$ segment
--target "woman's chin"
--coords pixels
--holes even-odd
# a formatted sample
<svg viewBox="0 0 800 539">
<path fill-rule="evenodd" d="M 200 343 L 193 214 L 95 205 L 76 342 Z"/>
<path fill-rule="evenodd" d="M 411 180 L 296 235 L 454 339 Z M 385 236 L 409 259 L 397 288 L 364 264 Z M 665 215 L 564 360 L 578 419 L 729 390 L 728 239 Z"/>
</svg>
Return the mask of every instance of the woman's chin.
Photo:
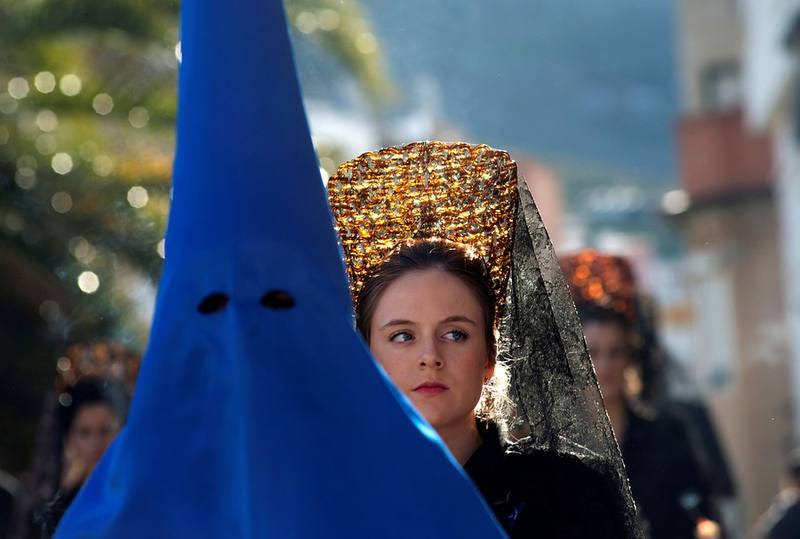
<svg viewBox="0 0 800 539">
<path fill-rule="evenodd" d="M 442 429 L 446 429 L 460 423 L 451 410 L 429 407 L 427 408 L 423 407 L 418 409 L 420 413 L 437 432 L 441 432 Z"/>
<path fill-rule="evenodd" d="M 437 430 L 446 425 L 449 418 L 443 414 L 441 410 L 428 406 L 417 406 L 417 409 L 422 417 L 433 427 Z"/>
</svg>

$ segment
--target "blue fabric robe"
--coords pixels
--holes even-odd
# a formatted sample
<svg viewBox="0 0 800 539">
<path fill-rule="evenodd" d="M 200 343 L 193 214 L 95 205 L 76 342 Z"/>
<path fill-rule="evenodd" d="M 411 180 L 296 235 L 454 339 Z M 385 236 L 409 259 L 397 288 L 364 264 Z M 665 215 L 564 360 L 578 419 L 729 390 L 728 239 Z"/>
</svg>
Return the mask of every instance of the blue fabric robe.
<svg viewBox="0 0 800 539">
<path fill-rule="evenodd" d="M 113 443 L 62 520 L 56 535 L 60 538 L 261 537 L 502 537 L 501 531 L 479 495 L 427 425 L 389 383 L 352 327 L 349 295 L 301 99 L 280 0 L 185 0 L 182 4 L 182 65 L 180 70 L 178 141 L 165 262 L 152 331 L 127 426 Z"/>
</svg>

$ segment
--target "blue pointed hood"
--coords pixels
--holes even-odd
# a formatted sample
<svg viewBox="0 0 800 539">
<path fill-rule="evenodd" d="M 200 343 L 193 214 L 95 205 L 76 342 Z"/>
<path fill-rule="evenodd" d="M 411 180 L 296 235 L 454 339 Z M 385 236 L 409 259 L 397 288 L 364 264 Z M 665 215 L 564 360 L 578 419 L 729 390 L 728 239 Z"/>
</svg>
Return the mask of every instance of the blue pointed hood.
<svg viewBox="0 0 800 539">
<path fill-rule="evenodd" d="M 427 425 L 388 382 L 353 330 L 346 283 L 303 109 L 280 0 L 189 0 L 182 2 L 182 65 L 180 74 L 178 144 L 165 266 L 148 348 L 127 425 L 99 463 L 59 527 L 56 537 L 409 537 L 498 537 L 503 535 L 477 493 Z"/>
<path fill-rule="evenodd" d="M 335 275 L 333 295 L 344 309 L 349 302 L 346 285 L 339 277 L 340 262 L 315 155 L 308 128 L 281 7 L 274 1 L 239 1 L 235 5 L 213 1 L 184 6 L 182 16 L 182 62 L 180 74 L 178 140 L 175 164 L 173 200 L 166 248 L 170 251 L 165 271 L 182 271 L 183 253 L 214 246 L 231 252 L 269 241 L 299 246 L 320 265 L 321 273 Z"/>
</svg>

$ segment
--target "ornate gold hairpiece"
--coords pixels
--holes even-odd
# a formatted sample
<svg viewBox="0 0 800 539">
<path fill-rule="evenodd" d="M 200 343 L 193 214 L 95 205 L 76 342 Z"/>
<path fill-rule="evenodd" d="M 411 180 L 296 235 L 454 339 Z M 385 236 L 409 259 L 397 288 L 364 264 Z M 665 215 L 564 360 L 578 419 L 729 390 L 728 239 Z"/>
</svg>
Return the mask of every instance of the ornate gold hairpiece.
<svg viewBox="0 0 800 539">
<path fill-rule="evenodd" d="M 55 384 L 57 392 L 64 391 L 83 378 L 100 378 L 119 381 L 124 384 L 129 393 L 133 391 L 140 364 L 140 356 L 122 344 L 115 342 L 97 341 L 74 344 L 67 349 L 65 355 L 59 358 L 56 365 L 58 374 Z"/>
<path fill-rule="evenodd" d="M 366 279 L 402 244 L 412 240 L 437 238 L 461 244 L 470 252 L 482 259 L 486 265 L 499 306 L 503 303 L 505 287 L 509 273 L 516 203 L 518 199 L 516 165 L 507 152 L 481 145 L 436 142 L 421 142 L 369 152 L 342 164 L 328 182 L 329 199 L 344 254 L 354 302 Z"/>
<path fill-rule="evenodd" d="M 573 300 L 577 306 L 592 305 L 609 309 L 623 316 L 630 322 L 637 318 L 636 299 L 636 283 L 631 266 L 627 260 L 618 256 L 604 254 L 592 249 L 586 249 L 560 259 L 560 264 L 570 287 Z"/>
</svg>

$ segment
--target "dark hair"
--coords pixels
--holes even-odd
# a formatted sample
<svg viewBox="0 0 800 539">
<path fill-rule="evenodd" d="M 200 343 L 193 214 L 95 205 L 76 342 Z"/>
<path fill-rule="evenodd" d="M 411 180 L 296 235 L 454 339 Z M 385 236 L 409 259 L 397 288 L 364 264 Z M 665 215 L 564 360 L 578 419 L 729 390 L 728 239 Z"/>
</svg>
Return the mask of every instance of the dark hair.
<svg viewBox="0 0 800 539">
<path fill-rule="evenodd" d="M 800 448 L 795 448 L 789 455 L 787 459 L 786 469 L 786 473 L 789 478 L 796 481 L 800 481 Z"/>
<path fill-rule="evenodd" d="M 602 306 L 591 302 L 577 302 L 576 307 L 580 320 L 582 324 L 593 323 L 613 323 L 619 325 L 623 330 L 627 331 L 631 329 L 631 324 L 622 312 L 621 313 L 609 307 Z"/>
<path fill-rule="evenodd" d="M 58 396 L 58 410 L 57 414 L 59 431 L 62 437 L 66 436 L 70 430 L 78 411 L 84 406 L 101 404 L 109 406 L 114 414 L 123 422 L 127 401 L 122 385 L 109 380 L 98 378 L 85 378 L 77 382 Z"/>
<path fill-rule="evenodd" d="M 590 323 L 609 324 L 615 324 L 625 333 L 628 346 L 632 358 L 638 366 L 649 364 L 647 368 L 653 368 L 653 359 L 648 357 L 648 354 L 655 354 L 655 335 L 648 335 L 646 331 L 638 321 L 632 321 L 623 314 L 609 307 L 599 305 L 589 302 L 576 304 L 576 306 L 582 326 Z M 648 373 L 648 382 L 654 377 L 656 373 Z"/>
<path fill-rule="evenodd" d="M 370 339 L 369 329 L 376 308 L 382 294 L 391 283 L 408 272 L 432 269 L 440 269 L 460 278 L 473 292 L 483 311 L 487 352 L 494 365 L 494 374 L 490 381 L 485 381 L 476 410 L 478 420 L 496 425 L 501 432 L 505 431 L 507 419 L 511 415 L 512 404 L 507 395 L 509 375 L 504 365 L 497 362 L 496 315 L 497 300 L 493 291 L 486 266 L 481 259 L 470 255 L 466 249 L 459 244 L 439 239 L 414 240 L 403 245 L 382 264 L 365 282 L 358 294 L 356 304 L 356 324 L 359 331 L 368 343 Z"/>
<path fill-rule="evenodd" d="M 489 354 L 493 361 L 496 356 L 495 322 L 496 300 L 485 264 L 480 258 L 471 256 L 461 245 L 443 240 L 428 239 L 414 241 L 403 245 L 382 264 L 365 282 L 357 295 L 356 320 L 357 328 L 368 343 L 370 339 L 370 326 L 376 308 L 382 294 L 390 284 L 408 272 L 431 269 L 440 269 L 457 277 L 468 286 L 478 300 L 484 317 L 485 335 Z"/>
</svg>

